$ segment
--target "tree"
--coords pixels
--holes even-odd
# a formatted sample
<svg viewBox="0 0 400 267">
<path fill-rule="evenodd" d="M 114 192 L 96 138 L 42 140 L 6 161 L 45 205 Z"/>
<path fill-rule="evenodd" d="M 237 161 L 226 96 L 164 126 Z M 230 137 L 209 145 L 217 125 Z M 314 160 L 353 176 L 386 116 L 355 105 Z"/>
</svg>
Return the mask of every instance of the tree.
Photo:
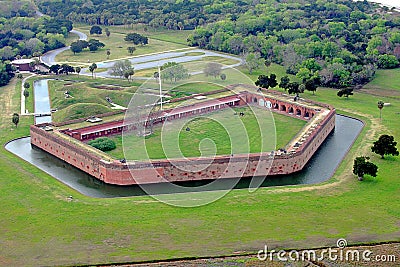
<svg viewBox="0 0 400 267">
<path fill-rule="evenodd" d="M 361 181 L 362 181 L 364 177 L 364 175 L 370 175 L 374 177 L 378 176 L 377 175 L 378 167 L 374 164 L 368 161 L 369 159 L 369 157 L 365 157 L 361 156 L 363 157 L 358 157 L 354 160 L 353 169 L 353 174 L 357 175 L 360 182 Z"/>
<path fill-rule="evenodd" d="M 135 73 L 135 72 L 133 67 L 128 70 L 129 77 L 132 81 L 132 77 Z"/>
<path fill-rule="evenodd" d="M 385 135 L 381 135 L 378 140 L 374 142 L 372 147 L 371 148 L 372 152 L 373 152 L 381 156 L 383 160 L 385 155 L 389 155 L 398 156 L 399 152 L 396 147 L 397 143 L 397 142 L 394 141 L 394 137 L 393 136 Z"/>
<path fill-rule="evenodd" d="M 262 59 L 259 53 L 250 53 L 246 56 L 245 61 L 245 63 L 248 69 L 250 74 L 252 74 L 253 70 L 255 70 L 261 67 L 264 63 L 264 59 Z"/>
<path fill-rule="evenodd" d="M 89 50 L 93 52 L 93 51 L 97 51 L 99 48 L 103 48 L 105 45 L 105 44 L 96 39 L 90 39 L 88 43 Z"/>
<path fill-rule="evenodd" d="M 15 124 L 16 128 L 19 122 L 19 114 L 15 113 L 14 113 L 12 117 L 12 122 Z"/>
<path fill-rule="evenodd" d="M 72 42 L 70 48 L 71 50 L 74 54 L 82 52 L 83 48 L 81 44 L 82 43 L 76 42 Z"/>
<path fill-rule="evenodd" d="M 291 94 L 296 94 L 296 97 L 299 97 L 299 94 L 304 92 L 303 87 L 300 87 L 300 84 L 297 82 L 292 82 L 288 84 L 288 93 Z"/>
<path fill-rule="evenodd" d="M 99 26 L 95 25 L 91 27 L 90 31 L 90 35 L 97 34 L 97 35 L 101 35 L 102 33 L 102 28 Z"/>
<path fill-rule="evenodd" d="M 31 88 L 30 87 L 30 83 L 29 82 L 25 82 L 24 84 L 24 88 L 27 89 Z"/>
<path fill-rule="evenodd" d="M 136 45 L 140 45 L 138 44 L 144 45 L 148 44 L 148 38 L 137 33 L 128 33 L 124 39 L 125 41 L 134 43 Z"/>
<path fill-rule="evenodd" d="M 28 90 L 25 89 L 23 92 L 24 97 L 26 97 L 26 98 L 30 96 L 28 95 L 30 95 Z"/>
<path fill-rule="evenodd" d="M 300 68 L 297 73 L 296 76 L 298 78 L 302 81 L 304 82 L 304 81 L 308 79 L 312 76 L 312 72 L 308 69 L 303 67 L 304 68 Z"/>
<path fill-rule="evenodd" d="M 351 88 L 345 88 L 340 90 L 339 90 L 337 94 L 340 98 L 341 97 L 343 96 L 347 98 L 351 95 L 353 95 L 353 89 Z"/>
<path fill-rule="evenodd" d="M 79 75 L 81 71 L 81 66 L 80 68 L 79 66 L 75 68 L 75 72 Z"/>
<path fill-rule="evenodd" d="M 22 80 L 23 78 L 23 76 L 20 72 L 17 76 L 18 79 Z"/>
<path fill-rule="evenodd" d="M 125 79 L 127 79 L 129 82 L 129 75 L 128 71 L 125 71 L 123 75 Z"/>
<path fill-rule="evenodd" d="M 222 73 L 220 76 L 221 80 L 225 81 L 227 77 L 226 74 Z"/>
<path fill-rule="evenodd" d="M 128 81 L 132 78 L 130 77 L 133 76 L 135 72 L 134 73 L 134 69 L 132 66 L 132 68 L 125 71 L 123 75 Z"/>
<path fill-rule="evenodd" d="M 59 73 L 65 73 L 67 75 L 72 72 L 75 72 L 75 68 L 65 63 L 63 64 L 62 64 L 59 70 Z"/>
<path fill-rule="evenodd" d="M 105 31 L 107 38 L 109 38 L 111 33 L 107 27 L 105 30 Z"/>
<path fill-rule="evenodd" d="M 268 75 L 260 75 L 255 83 L 256 86 L 267 89 L 276 87 L 278 84 L 276 79 L 276 75 L 274 74 L 270 74 L 269 78 Z"/>
<path fill-rule="evenodd" d="M 382 110 L 384 106 L 384 102 L 382 101 L 378 101 L 377 105 L 380 111 L 380 119 L 382 119 Z"/>
<path fill-rule="evenodd" d="M 51 73 L 53 73 L 57 75 L 59 74 L 59 71 L 61 67 L 59 64 L 55 64 L 55 65 L 50 66 L 49 71 Z"/>
<path fill-rule="evenodd" d="M 379 68 L 385 69 L 389 69 L 398 67 L 399 66 L 399 62 L 395 55 L 391 55 L 385 54 L 383 55 L 379 55 L 378 57 L 378 61 L 377 63 Z"/>
<path fill-rule="evenodd" d="M 161 74 L 162 79 L 167 80 L 169 79 L 172 83 L 172 81 L 177 82 L 175 81 L 183 80 L 189 78 L 189 74 L 187 69 L 181 64 L 179 64 L 175 62 L 168 62 L 161 66 L 162 73 Z"/>
<path fill-rule="evenodd" d="M 285 92 L 288 88 L 288 86 L 290 82 L 290 78 L 286 75 L 286 76 L 281 77 L 281 81 L 279 85 L 279 87 L 285 90 Z"/>
<path fill-rule="evenodd" d="M 109 71 L 110 75 L 115 76 L 124 77 L 126 71 L 133 69 L 132 64 L 129 60 L 121 60 L 114 63 L 114 64 Z"/>
<path fill-rule="evenodd" d="M 90 67 L 89 65 L 89 70 L 92 74 L 92 78 L 93 78 L 94 72 L 97 68 L 97 64 L 95 63 L 93 63 Z"/>
<path fill-rule="evenodd" d="M 222 65 L 218 63 L 212 62 L 208 63 L 207 63 L 203 71 L 206 76 L 206 77 L 211 76 L 213 76 L 215 78 L 220 75 L 221 75 L 222 67 Z"/>
<path fill-rule="evenodd" d="M 305 89 L 314 93 L 312 94 L 314 95 L 317 89 L 320 84 L 320 78 L 318 77 L 312 77 L 304 81 Z"/>
<path fill-rule="evenodd" d="M 136 49 L 135 47 L 129 46 L 131 47 L 127 47 L 127 49 L 131 56 L 133 54 Z"/>
<path fill-rule="evenodd" d="M 108 50 L 106 51 L 107 57 L 108 60 L 111 54 L 110 50 Z"/>
</svg>

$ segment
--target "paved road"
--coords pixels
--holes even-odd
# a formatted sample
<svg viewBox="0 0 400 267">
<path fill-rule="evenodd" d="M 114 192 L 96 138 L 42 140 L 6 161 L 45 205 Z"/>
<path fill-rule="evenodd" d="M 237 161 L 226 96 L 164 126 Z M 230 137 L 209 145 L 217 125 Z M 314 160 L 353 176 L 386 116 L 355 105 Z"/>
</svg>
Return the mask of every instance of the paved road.
<svg viewBox="0 0 400 267">
<path fill-rule="evenodd" d="M 65 47 L 50 51 L 45 54 L 41 57 L 41 62 L 42 62 L 48 66 L 50 66 L 58 63 L 56 61 L 55 59 L 57 55 L 65 51 L 70 49 L 70 46 L 67 47 Z M 79 36 L 79 40 L 87 40 L 87 35 L 83 33 L 76 30 L 71 30 L 70 33 L 72 33 Z"/>
<path fill-rule="evenodd" d="M 198 49 L 190 49 L 190 50 L 166 52 L 155 54 L 139 56 L 129 59 L 134 67 L 136 71 L 146 69 L 155 68 L 169 62 L 183 63 L 188 62 L 200 60 L 205 57 L 215 57 L 213 56 L 221 57 L 229 59 L 237 60 L 239 62 L 228 67 L 236 67 L 242 64 L 242 59 L 238 57 L 215 52 L 206 50 Z M 99 68 L 105 68 L 109 69 L 114 65 L 116 61 L 109 61 L 105 62 L 100 62 L 96 63 Z M 110 75 L 107 71 L 99 73 L 95 73 L 97 77 L 115 77 Z M 81 75 L 91 75 L 87 67 L 81 71 Z M 204 54 L 193 56 L 187 56 L 186 53 L 198 52 Z M 201 70 L 191 73 L 193 75 L 198 74 L 204 72 Z"/>
<path fill-rule="evenodd" d="M 140 70 L 152 68 L 163 65 L 168 62 L 173 62 L 182 63 L 200 60 L 205 57 L 211 57 L 216 56 L 239 61 L 237 63 L 223 68 L 236 67 L 243 64 L 242 59 L 236 56 L 229 55 L 201 49 L 188 49 L 183 49 L 179 51 L 170 51 L 139 56 L 129 58 L 136 70 Z M 41 57 L 41 62 L 49 66 L 57 64 L 56 57 L 59 54 L 71 48 L 69 46 L 53 50 L 48 52 Z M 97 62 L 98 68 L 103 68 L 110 69 L 114 65 L 117 60 L 113 61 Z M 79 36 L 79 40 L 87 40 L 87 35 L 77 30 L 73 30 L 70 32 Z M 99 73 L 95 73 L 97 77 L 113 77 L 107 71 Z M 81 70 L 82 75 L 92 76 L 87 67 Z M 199 52 L 204 54 L 193 56 L 187 56 L 187 52 Z M 195 75 L 201 73 L 204 71 L 200 70 L 189 74 Z M 140 78 L 139 76 L 134 78 Z"/>
</svg>

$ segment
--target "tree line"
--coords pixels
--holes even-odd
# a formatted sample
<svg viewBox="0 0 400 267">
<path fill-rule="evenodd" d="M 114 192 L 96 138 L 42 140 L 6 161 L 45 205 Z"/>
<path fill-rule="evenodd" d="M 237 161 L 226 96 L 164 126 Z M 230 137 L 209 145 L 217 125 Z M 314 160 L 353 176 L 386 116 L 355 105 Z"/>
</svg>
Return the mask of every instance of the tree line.
<svg viewBox="0 0 400 267">
<path fill-rule="evenodd" d="M 64 19 L 52 18 L 45 16 L 37 18 L 34 7 L 31 2 L 17 1 L 11 5 L 3 5 L 0 9 L 0 86 L 8 84 L 8 83 L 14 75 L 15 70 L 9 62 L 12 60 L 20 58 L 40 57 L 45 52 L 65 46 L 68 33 L 73 27 L 72 22 Z"/>
<path fill-rule="evenodd" d="M 121 1 L 105 0 L 101 1 L 73 0 L 63 1 L 41 0 L 36 0 L 37 5 L 42 12 L 51 16 L 63 18 L 82 23 L 104 25 L 126 25 L 142 23 L 156 28 L 161 27 L 178 30 L 189 29 L 193 29 L 206 23 L 217 21 L 226 17 L 236 17 L 240 14 L 253 7 L 254 0 L 233 0 L 223 1 L 207 0 L 203 1 L 189 0 L 173 0 L 169 1 L 161 0 L 143 0 Z"/>
<path fill-rule="evenodd" d="M 40 17 L 42 18 L 26 17 L 0 18 L 0 58 L 3 60 L 10 60 L 17 56 L 25 56 L 29 57 L 36 53 L 42 53 L 65 46 L 66 40 L 64 39 L 68 36 L 68 32 L 72 30 L 73 26 L 71 21 L 46 17 Z"/>
</svg>

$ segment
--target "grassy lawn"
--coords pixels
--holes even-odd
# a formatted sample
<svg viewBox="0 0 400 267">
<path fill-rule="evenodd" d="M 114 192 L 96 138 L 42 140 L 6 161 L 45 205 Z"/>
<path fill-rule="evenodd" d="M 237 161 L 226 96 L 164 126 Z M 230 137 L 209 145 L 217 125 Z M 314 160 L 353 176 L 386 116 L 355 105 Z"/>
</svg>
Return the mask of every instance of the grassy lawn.
<svg viewBox="0 0 400 267">
<path fill-rule="evenodd" d="M 270 113 L 256 107 L 254 108 L 239 108 L 223 110 L 193 119 L 184 124 L 178 121 L 174 121 L 162 128 L 157 126 L 152 135 L 145 137 L 140 137 L 134 134 L 122 137 L 120 136 L 111 137 L 117 143 L 117 149 L 107 152 L 115 158 L 125 158 L 131 160 L 137 160 L 146 159 L 147 155 L 152 159 L 175 158 L 181 157 L 180 151 L 184 157 L 192 157 L 249 153 L 267 152 L 279 148 L 284 147 L 306 123 L 305 121 L 274 113 L 275 125 Z M 244 112 L 245 116 L 241 117 L 234 115 L 234 112 Z M 123 154 L 122 144 L 129 149 L 125 151 L 126 155 Z M 275 136 L 278 141 L 275 146 Z M 146 149 L 142 146 L 144 141 Z M 276 134 L 272 131 L 276 130 Z M 190 131 L 186 130 L 188 127 Z"/>
<path fill-rule="evenodd" d="M 171 90 L 170 89 L 170 93 L 175 92 L 185 93 L 190 94 L 199 94 L 211 91 L 220 90 L 218 89 L 223 89 L 223 87 L 217 84 L 199 82 L 197 83 L 193 83 L 189 82 L 178 86 Z"/>
<path fill-rule="evenodd" d="M 111 34 L 116 33 L 125 34 L 133 32 L 139 33 L 149 37 L 152 39 L 160 40 L 166 42 L 187 45 L 187 40 L 188 36 L 192 33 L 192 30 L 169 30 L 158 28 L 160 29 L 153 28 L 148 26 L 137 24 L 138 25 L 124 26 L 113 26 L 109 27 Z M 87 26 L 83 26 L 79 28 L 85 28 L 89 30 L 91 28 Z M 147 30 L 145 31 L 145 27 Z"/>
<path fill-rule="evenodd" d="M 263 65 L 263 66 L 256 70 L 255 70 L 250 74 L 247 68 L 243 65 L 238 68 L 239 70 L 248 76 L 251 80 L 256 81 L 259 75 L 268 75 L 268 76 L 273 73 L 276 74 L 278 83 L 280 82 L 281 77 L 282 77 L 286 75 L 290 78 L 291 81 L 296 81 L 300 82 L 300 81 L 295 75 L 287 74 L 285 68 L 283 66 L 273 63 L 271 65 L 267 67 Z"/>
<path fill-rule="evenodd" d="M 396 78 L 374 85 L 380 95 L 357 92 L 349 100 L 336 97 L 336 90 L 320 88 L 314 96 L 306 91 L 303 97 L 332 104 L 341 112 L 360 118 L 366 123 L 364 130 L 330 181 L 314 186 L 309 185 L 277 188 L 262 188 L 251 194 L 248 190 L 234 190 L 218 201 L 197 208 L 182 208 L 165 205 L 147 196 L 116 199 L 98 199 L 85 197 L 0 147 L 0 198 L 2 215 L 0 219 L 1 248 L 0 265 L 9 266 L 28 266 L 93 264 L 221 255 L 256 252 L 267 244 L 269 248 L 306 248 L 326 246 L 335 247 L 337 238 L 346 238 L 350 244 L 369 243 L 387 241 L 400 241 L 400 185 L 399 180 L 400 166 L 398 157 L 387 157 L 384 161 L 370 151 L 370 147 L 380 134 L 391 133 L 400 141 L 400 100 L 384 95 L 388 88 L 397 88 Z M 0 140 L 3 144 L 12 139 L 30 134 L 28 126 L 34 121 L 29 117 L 23 117 L 17 129 L 11 122 L 12 112 L 19 112 L 20 90 L 12 84 L 0 89 Z M 353 158 L 360 155 L 368 155 L 379 167 L 378 177 L 368 177 L 360 183 L 351 173 Z M 201 198 L 212 193 L 206 192 L 194 194 L 169 196 L 178 203 L 186 198 Z M 380 99 L 393 105 L 383 108 L 383 119 L 379 121 L 379 111 L 375 104 Z M 66 200 L 71 194 L 73 201 Z"/>
<path fill-rule="evenodd" d="M 58 55 L 55 59 L 59 62 L 69 62 L 73 65 L 87 65 L 89 61 L 92 62 L 100 62 L 110 60 L 133 57 L 128 53 L 127 47 L 131 46 L 135 46 L 136 50 L 133 55 L 134 56 L 165 51 L 166 50 L 172 50 L 186 48 L 188 47 L 183 44 L 169 42 L 158 39 L 149 38 L 149 44 L 144 46 L 140 45 L 136 46 L 131 43 L 124 41 L 125 33 L 113 32 L 110 28 L 111 34 L 109 38 L 104 33 L 101 35 L 89 35 L 90 27 L 75 28 L 88 35 L 88 39 L 97 39 L 105 44 L 105 47 L 95 52 L 91 52 L 86 49 L 82 52 L 74 55 L 70 49 Z M 107 49 L 110 49 L 110 56 L 108 59 L 106 53 Z"/>
</svg>

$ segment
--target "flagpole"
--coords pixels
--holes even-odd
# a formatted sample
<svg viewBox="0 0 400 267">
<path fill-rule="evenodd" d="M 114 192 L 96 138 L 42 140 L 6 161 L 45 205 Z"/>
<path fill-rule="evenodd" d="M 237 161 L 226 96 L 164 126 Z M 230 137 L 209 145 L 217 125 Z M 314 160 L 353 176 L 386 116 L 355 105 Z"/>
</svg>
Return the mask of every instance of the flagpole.
<svg viewBox="0 0 400 267">
<path fill-rule="evenodd" d="M 161 102 L 161 110 L 163 110 L 163 100 L 162 89 L 161 74 L 160 66 L 158 64 L 158 72 L 159 86 L 159 90 Z"/>
</svg>

